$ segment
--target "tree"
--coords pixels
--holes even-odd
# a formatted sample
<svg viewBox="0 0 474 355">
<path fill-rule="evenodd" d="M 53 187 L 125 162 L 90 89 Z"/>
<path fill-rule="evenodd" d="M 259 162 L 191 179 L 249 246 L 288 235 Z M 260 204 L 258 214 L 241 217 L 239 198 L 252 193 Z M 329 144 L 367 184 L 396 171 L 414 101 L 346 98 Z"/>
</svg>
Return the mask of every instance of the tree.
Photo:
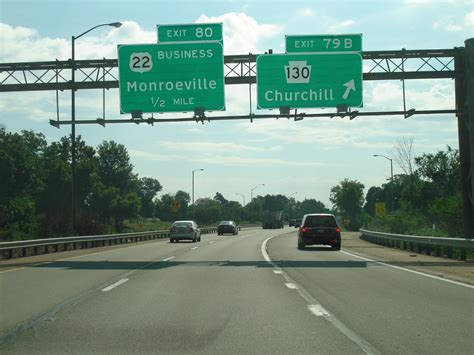
<svg viewBox="0 0 474 355">
<path fill-rule="evenodd" d="M 149 218 L 154 217 L 155 213 L 155 206 L 153 201 L 158 192 L 162 190 L 162 186 L 158 180 L 153 178 L 144 177 L 138 180 L 138 188 L 137 195 L 140 200 L 141 204 L 140 214 L 144 217 Z"/>
<path fill-rule="evenodd" d="M 137 175 L 133 173 L 133 166 L 130 162 L 130 158 L 127 150 L 122 144 L 118 144 L 112 141 L 104 141 L 97 149 L 98 158 L 97 177 L 93 184 L 92 192 L 88 199 L 91 208 L 109 224 L 112 218 L 116 228 L 121 229 L 124 219 L 136 217 L 140 209 L 140 200 L 137 195 L 138 183 Z"/>
<path fill-rule="evenodd" d="M 434 184 L 440 195 L 445 197 L 454 195 L 459 189 L 460 177 L 459 173 L 460 169 L 460 162 L 458 150 L 454 149 L 447 145 L 447 151 L 439 151 L 435 154 L 423 154 L 422 156 L 414 158 L 417 166 L 417 172 L 423 177 Z"/>
<path fill-rule="evenodd" d="M 216 193 L 216 194 L 213 199 L 218 202 L 222 205 L 226 205 L 229 201 L 226 199 L 224 197 L 221 193 L 217 192 Z"/>
<path fill-rule="evenodd" d="M 362 225 L 363 219 L 362 208 L 364 201 L 364 195 L 363 193 L 364 185 L 356 180 L 350 180 L 346 178 L 338 185 L 331 188 L 330 196 L 330 200 L 336 208 L 337 210 L 341 212 L 344 218 L 349 220 L 347 227 L 352 230 L 357 230 Z"/>
<path fill-rule="evenodd" d="M 98 158 L 98 174 L 102 182 L 107 185 L 116 187 L 123 193 L 134 191 L 136 191 L 137 185 L 137 176 L 133 172 L 133 165 L 131 164 L 128 152 L 124 145 L 111 141 L 105 141 L 97 148 Z"/>
<path fill-rule="evenodd" d="M 21 134 L 15 133 L 8 133 L 4 127 L 0 127 L 0 175 L 1 179 L 0 190 L 0 239 L 5 240 L 36 238 L 40 237 L 40 224 L 37 201 L 44 186 L 43 176 L 44 168 L 42 161 L 44 150 L 47 145 L 44 135 L 35 133 L 31 131 L 22 131 Z"/>
<path fill-rule="evenodd" d="M 297 218 L 302 218 L 303 215 L 311 213 L 328 213 L 329 211 L 326 207 L 322 202 L 315 199 L 305 199 L 302 201 L 297 203 L 296 206 L 296 210 L 295 214 Z"/>
<path fill-rule="evenodd" d="M 394 159 L 399 166 L 409 178 L 410 188 L 410 201 L 412 201 L 414 197 L 414 183 L 415 175 L 414 152 L 414 137 L 404 137 L 398 140 L 394 147 Z"/>
<path fill-rule="evenodd" d="M 221 204 L 217 201 L 213 199 L 207 198 L 201 198 L 196 201 L 193 207 L 193 214 L 196 220 L 200 223 L 207 223 L 205 224 L 215 223 L 221 219 Z"/>
<path fill-rule="evenodd" d="M 191 200 L 190 194 L 184 191 L 180 190 L 178 190 L 175 195 L 174 198 L 179 204 L 179 209 L 177 214 L 178 218 L 182 219 L 186 217 L 188 214 L 188 207 Z"/>
<path fill-rule="evenodd" d="M 371 186 L 373 187 L 370 187 L 367 193 L 365 198 L 366 202 L 364 206 L 364 210 L 369 214 L 372 216 L 375 216 L 375 203 L 378 202 L 386 202 L 385 196 L 385 192 L 383 188 L 375 186 Z"/>
</svg>

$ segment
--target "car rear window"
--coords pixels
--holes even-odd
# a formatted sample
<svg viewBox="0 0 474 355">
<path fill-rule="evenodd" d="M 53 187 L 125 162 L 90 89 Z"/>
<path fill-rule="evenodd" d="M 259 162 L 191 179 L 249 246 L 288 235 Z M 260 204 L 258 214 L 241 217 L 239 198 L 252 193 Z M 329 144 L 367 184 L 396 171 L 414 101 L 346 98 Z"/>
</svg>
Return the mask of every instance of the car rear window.
<svg viewBox="0 0 474 355">
<path fill-rule="evenodd" d="M 332 216 L 307 216 L 304 225 L 304 227 L 337 227 L 336 219 Z"/>
<path fill-rule="evenodd" d="M 190 222 L 176 222 L 178 223 L 174 223 L 173 226 L 176 227 L 187 227 L 192 225 L 192 223 Z"/>
<path fill-rule="evenodd" d="M 231 221 L 222 221 L 221 220 L 220 225 L 231 225 L 234 223 Z"/>
</svg>

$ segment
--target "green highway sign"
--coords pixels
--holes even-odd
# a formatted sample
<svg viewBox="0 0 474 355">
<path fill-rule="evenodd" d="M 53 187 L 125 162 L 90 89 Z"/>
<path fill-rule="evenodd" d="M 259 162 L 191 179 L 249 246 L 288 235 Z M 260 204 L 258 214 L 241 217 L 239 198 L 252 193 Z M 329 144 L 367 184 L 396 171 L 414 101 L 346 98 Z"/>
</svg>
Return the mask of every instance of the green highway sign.
<svg viewBox="0 0 474 355">
<path fill-rule="evenodd" d="M 362 34 L 346 34 L 344 35 L 289 35 L 285 36 L 285 43 L 286 53 L 299 53 L 332 52 L 362 52 Z"/>
<path fill-rule="evenodd" d="M 158 43 L 181 43 L 207 41 L 222 41 L 223 37 L 222 32 L 222 23 L 205 23 L 203 24 L 190 24 L 168 25 L 157 25 Z"/>
<path fill-rule="evenodd" d="M 363 103 L 362 96 L 362 56 L 358 53 L 349 53 L 339 54 L 327 53 L 325 54 L 275 54 L 261 55 L 257 57 L 257 105 L 259 109 L 269 109 L 285 107 L 294 108 L 323 108 L 336 107 L 340 105 L 346 105 L 350 107 L 362 107 Z"/>
<path fill-rule="evenodd" d="M 134 111 L 149 112 L 186 112 L 201 108 L 207 111 L 225 110 L 223 48 L 220 42 L 208 42 L 196 43 L 123 45 L 118 45 L 118 58 L 120 105 L 122 113 L 130 113 Z"/>
</svg>

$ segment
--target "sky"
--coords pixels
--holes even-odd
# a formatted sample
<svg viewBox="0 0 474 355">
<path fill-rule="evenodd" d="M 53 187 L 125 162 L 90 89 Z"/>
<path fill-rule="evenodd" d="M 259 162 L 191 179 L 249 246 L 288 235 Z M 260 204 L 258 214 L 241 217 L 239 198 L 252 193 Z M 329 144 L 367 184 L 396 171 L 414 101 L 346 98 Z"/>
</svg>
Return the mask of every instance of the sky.
<svg viewBox="0 0 474 355">
<path fill-rule="evenodd" d="M 374 153 L 394 157 L 394 146 L 400 139 L 413 137 L 415 154 L 432 153 L 450 146 L 458 148 L 456 117 L 452 115 L 417 115 L 406 119 L 396 116 L 357 117 L 353 120 L 336 118 L 308 118 L 297 122 L 285 119 L 191 123 L 180 122 L 150 125 L 79 125 L 76 129 L 88 145 L 96 147 L 105 140 L 113 140 L 126 146 L 138 176 L 155 177 L 163 186 L 162 193 L 173 193 L 180 189 L 191 193 L 191 170 L 204 169 L 195 173 L 195 198 L 212 197 L 219 191 L 227 199 L 242 202 L 241 194 L 249 201 L 252 187 L 263 184 L 254 190 L 254 195 L 277 194 L 293 195 L 296 200 L 315 198 L 330 206 L 330 189 L 345 178 L 357 180 L 365 185 L 365 189 L 385 183 L 390 176 L 390 162 L 382 158 L 373 158 Z M 224 54 L 263 53 L 271 48 L 276 53 L 284 53 L 284 35 L 299 34 L 339 34 L 362 33 L 363 51 L 411 49 L 446 49 L 463 46 L 466 39 L 474 37 L 474 4 L 473 0 L 325 1 L 126 1 L 0 0 L 0 63 L 61 60 L 70 59 L 72 35 L 77 35 L 98 24 L 120 21 L 124 24 L 121 28 L 100 27 L 76 41 L 76 59 L 117 58 L 117 44 L 157 43 L 156 24 L 223 23 L 224 39 Z M 56 95 L 54 91 L 0 93 L 0 122 L 10 131 L 32 130 L 43 133 L 50 142 L 70 134 L 70 126 L 55 128 L 49 125 L 49 120 L 56 118 Z M 405 81 L 407 108 L 424 109 L 454 109 L 454 83 L 451 79 Z M 401 110 L 403 106 L 401 81 L 364 81 L 363 111 Z M 76 93 L 76 120 L 102 117 L 102 90 L 81 90 Z M 244 115 L 249 113 L 248 85 L 225 85 L 226 110 L 218 115 Z M 120 114 L 118 88 L 106 91 L 106 115 L 107 119 L 130 118 Z M 61 92 L 59 96 L 60 120 L 70 120 L 70 92 Z M 253 112 L 260 113 L 255 106 L 255 84 L 252 88 Z M 394 164 L 394 174 L 401 173 L 401 168 Z M 159 118 L 172 118 L 175 114 L 162 114 Z M 0 72 L 0 83 L 7 75 Z M 305 109 L 307 113 L 320 111 Z M 190 113 L 178 117 L 190 117 Z"/>
</svg>

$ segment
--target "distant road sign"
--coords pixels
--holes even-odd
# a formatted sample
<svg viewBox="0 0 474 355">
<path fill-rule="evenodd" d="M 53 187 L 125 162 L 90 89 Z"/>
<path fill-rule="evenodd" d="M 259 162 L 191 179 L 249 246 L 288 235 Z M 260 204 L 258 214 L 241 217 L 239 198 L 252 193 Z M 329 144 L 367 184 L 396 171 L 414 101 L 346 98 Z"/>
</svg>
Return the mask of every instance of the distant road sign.
<svg viewBox="0 0 474 355">
<path fill-rule="evenodd" d="M 362 52 L 362 34 L 346 34 L 344 35 L 289 35 L 285 36 L 285 43 L 286 53 L 293 53 L 338 52 Z"/>
<path fill-rule="evenodd" d="M 157 25 L 158 43 L 181 43 L 207 41 L 222 41 L 222 23 L 205 23 L 203 24 L 189 24 L 167 25 Z"/>
<path fill-rule="evenodd" d="M 326 54 L 278 54 L 260 55 L 257 59 L 257 103 L 259 109 L 268 109 L 284 107 L 295 108 L 321 108 L 336 107 L 340 105 L 346 105 L 350 107 L 361 107 L 363 103 L 362 96 L 362 56 L 358 53 L 352 53 L 338 54 L 328 53 Z"/>
<path fill-rule="evenodd" d="M 220 42 L 204 42 L 200 43 L 123 45 L 118 45 L 119 88 L 120 92 L 120 105 L 122 113 L 130 113 L 134 111 L 147 112 L 183 112 L 192 111 L 196 108 L 202 108 L 207 111 L 225 110 L 223 49 Z"/>
<path fill-rule="evenodd" d="M 376 202 L 375 205 L 375 216 L 378 217 L 385 217 L 386 213 L 386 207 L 385 203 L 381 202 Z"/>
<path fill-rule="evenodd" d="M 178 211 L 180 207 L 180 203 L 178 201 L 174 200 L 173 200 L 170 205 L 170 208 L 173 213 L 177 213 L 177 211 Z"/>
</svg>

